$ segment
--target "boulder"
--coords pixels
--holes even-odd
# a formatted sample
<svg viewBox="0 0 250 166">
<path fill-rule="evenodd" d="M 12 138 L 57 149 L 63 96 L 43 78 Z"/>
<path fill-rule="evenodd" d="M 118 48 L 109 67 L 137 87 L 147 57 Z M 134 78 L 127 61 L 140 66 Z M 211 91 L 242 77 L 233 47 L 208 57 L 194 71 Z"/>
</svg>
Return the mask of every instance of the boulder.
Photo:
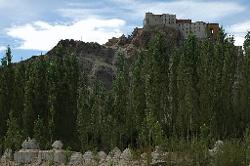
<svg viewBox="0 0 250 166">
<path fill-rule="evenodd" d="M 83 161 L 83 157 L 82 153 L 78 152 L 74 152 L 71 156 L 70 158 L 69 165 L 81 165 Z"/>
<path fill-rule="evenodd" d="M 63 144 L 60 140 L 56 140 L 52 145 L 52 148 L 56 150 L 61 150 L 63 148 Z"/>
<path fill-rule="evenodd" d="M 39 144 L 38 143 L 34 138 L 32 139 L 28 137 L 22 144 L 22 149 L 25 149 L 23 150 L 28 149 L 39 149 Z"/>
</svg>

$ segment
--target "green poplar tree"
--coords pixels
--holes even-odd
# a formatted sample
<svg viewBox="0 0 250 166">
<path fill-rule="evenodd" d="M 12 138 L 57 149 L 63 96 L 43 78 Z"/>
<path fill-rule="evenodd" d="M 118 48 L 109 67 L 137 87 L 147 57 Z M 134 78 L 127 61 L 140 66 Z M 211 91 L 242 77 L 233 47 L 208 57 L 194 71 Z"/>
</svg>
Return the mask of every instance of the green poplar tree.
<svg viewBox="0 0 250 166">
<path fill-rule="evenodd" d="M 129 128 L 130 130 L 130 143 L 133 144 L 137 141 L 135 140 L 138 136 L 140 128 L 143 123 L 143 122 L 145 115 L 145 110 L 146 106 L 145 99 L 145 91 L 143 67 L 144 67 L 144 54 L 142 51 L 138 56 L 138 57 L 133 67 L 132 72 L 131 84 L 130 97 L 131 104 L 130 115 L 129 115 L 131 119 Z"/>
<path fill-rule="evenodd" d="M 88 78 L 86 74 L 87 73 L 82 73 L 80 78 L 79 81 L 78 95 L 77 108 L 78 109 L 77 116 L 77 126 L 78 138 L 80 142 L 80 150 L 83 152 L 87 149 L 89 148 L 89 143 L 88 130 L 90 119 L 90 114 L 89 95 Z"/>
<path fill-rule="evenodd" d="M 144 69 L 145 73 L 145 90 L 146 104 L 146 108 L 147 112 L 150 112 L 154 114 L 161 125 L 165 133 L 169 133 L 171 126 L 170 104 L 169 100 L 170 96 L 169 86 L 170 82 L 170 68 L 169 70 L 170 62 L 170 58 L 172 50 L 171 45 L 165 38 L 163 34 L 160 33 L 156 35 L 155 39 L 151 41 L 149 48 L 145 55 L 145 65 Z"/>
<path fill-rule="evenodd" d="M 169 91 L 170 97 L 169 101 L 170 117 L 171 119 L 170 124 L 169 135 L 172 136 L 176 136 L 177 132 L 177 128 L 176 130 L 177 125 L 176 122 L 177 122 L 178 108 L 179 104 L 178 97 L 178 88 L 177 84 L 178 72 L 178 68 L 180 60 L 180 51 L 176 49 L 172 54 L 170 58 L 170 71 L 169 78 L 170 76 Z"/>
<path fill-rule="evenodd" d="M 147 112 L 146 117 L 145 115 L 144 121 L 139 134 L 139 141 L 142 146 L 151 148 L 160 145 L 163 141 L 163 131 L 159 122 L 160 121 L 157 121 L 152 112 Z"/>
<path fill-rule="evenodd" d="M 34 134 L 34 138 L 38 141 L 39 145 L 40 150 L 41 149 L 45 149 L 50 148 L 51 145 L 49 144 L 48 139 L 49 141 L 48 137 L 48 133 L 47 130 L 45 126 L 46 126 L 42 118 L 39 117 L 41 116 L 38 116 L 34 123 L 34 132 L 33 130 Z"/>
<path fill-rule="evenodd" d="M 114 111 L 113 115 L 115 120 L 114 124 L 115 123 L 117 127 L 115 129 L 117 133 L 118 143 L 117 143 L 121 148 L 125 147 L 123 139 L 127 138 L 126 137 L 127 129 L 128 131 L 127 125 L 129 122 L 127 121 L 128 111 L 128 99 L 129 85 L 128 70 L 128 66 L 126 62 L 125 55 L 120 52 L 118 55 L 117 66 L 117 70 L 116 77 L 113 84 L 114 105 Z"/>
<path fill-rule="evenodd" d="M 18 124 L 18 122 L 16 118 L 14 117 L 12 112 L 10 112 L 8 121 L 7 122 L 8 129 L 6 133 L 4 141 L 5 142 L 5 146 L 6 150 L 8 148 L 13 150 L 14 151 L 19 149 L 23 140 L 22 131 Z"/>
<path fill-rule="evenodd" d="M 12 105 L 11 105 L 13 98 L 13 85 L 15 77 L 14 72 L 13 65 L 11 61 L 12 59 L 11 50 L 8 46 L 6 52 L 4 56 L 1 60 L 0 72 L 0 127 L 0 151 L 3 151 L 3 148 L 4 136 L 6 132 L 8 127 L 7 124 L 7 120 L 10 112 L 12 108 Z"/>
<path fill-rule="evenodd" d="M 182 135 L 186 137 L 186 138 L 190 138 L 194 136 L 197 136 L 200 124 L 199 123 L 199 119 L 197 119 L 201 116 L 199 110 L 199 91 L 197 85 L 199 80 L 197 70 L 197 64 L 199 56 L 199 50 L 196 38 L 192 35 L 191 34 L 185 42 L 183 52 L 181 56 L 180 63 L 178 70 L 178 89 L 179 93 L 178 94 L 180 102 L 179 107 L 179 122 L 183 123 L 179 127 L 182 131 Z"/>
</svg>

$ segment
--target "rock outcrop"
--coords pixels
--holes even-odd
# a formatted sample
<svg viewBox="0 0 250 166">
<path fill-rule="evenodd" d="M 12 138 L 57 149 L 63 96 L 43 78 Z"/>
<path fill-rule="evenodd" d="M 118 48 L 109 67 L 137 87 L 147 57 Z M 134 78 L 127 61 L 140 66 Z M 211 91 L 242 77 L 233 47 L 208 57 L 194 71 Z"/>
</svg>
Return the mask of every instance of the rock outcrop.
<svg viewBox="0 0 250 166">
<path fill-rule="evenodd" d="M 152 28 L 135 28 L 131 35 L 127 36 L 127 37 L 123 35 L 121 37 L 117 38 L 113 38 L 108 41 L 105 45 L 105 46 L 113 48 L 118 47 L 123 48 L 125 49 L 128 56 L 130 56 L 135 55 L 132 53 L 135 53 L 137 49 L 142 48 L 144 49 L 147 48 L 150 42 L 158 33 L 162 33 L 170 44 L 174 45 L 178 45 L 180 43 L 181 39 L 179 32 L 176 29 L 167 27 L 156 27 Z"/>
<path fill-rule="evenodd" d="M 165 27 L 154 29 L 156 28 L 149 29 L 139 28 L 135 28 L 131 35 L 127 36 L 123 35 L 121 37 L 117 38 L 114 37 L 107 42 L 106 44 L 102 45 L 93 42 L 87 43 L 81 41 L 69 40 L 62 40 L 51 50 L 46 54 L 49 57 L 57 56 L 62 58 L 66 55 L 74 55 L 78 58 L 79 62 L 79 67 L 80 71 L 84 71 L 88 74 L 90 78 L 98 80 L 103 82 L 104 86 L 110 89 L 112 85 L 112 82 L 115 76 L 116 71 L 116 67 L 117 53 L 120 51 L 124 52 L 127 58 L 131 58 L 137 54 L 140 49 L 147 49 L 150 42 L 155 36 L 157 33 L 161 32 L 165 37 L 170 44 L 174 46 L 178 44 L 180 40 L 178 32 L 174 29 Z"/>
</svg>

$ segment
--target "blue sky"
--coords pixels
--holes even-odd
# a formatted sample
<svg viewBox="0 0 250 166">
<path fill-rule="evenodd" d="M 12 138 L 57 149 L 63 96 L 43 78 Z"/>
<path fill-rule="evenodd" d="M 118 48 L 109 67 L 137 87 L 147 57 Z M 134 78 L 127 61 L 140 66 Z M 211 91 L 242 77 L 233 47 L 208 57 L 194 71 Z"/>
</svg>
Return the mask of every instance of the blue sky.
<svg viewBox="0 0 250 166">
<path fill-rule="evenodd" d="M 145 12 L 162 13 L 167 13 L 176 14 L 178 18 L 189 18 L 195 21 L 201 20 L 207 22 L 217 22 L 221 24 L 228 34 L 235 35 L 236 45 L 241 45 L 244 39 L 244 36 L 250 28 L 250 0 L 222 0 L 218 1 L 208 0 L 180 0 L 176 1 L 172 0 L 0 0 L 0 54 L 2 56 L 7 45 L 11 46 L 13 53 L 13 60 L 17 61 L 31 57 L 33 55 L 39 55 L 41 52 L 45 53 L 56 45 L 59 40 L 68 38 L 71 39 L 87 41 L 95 41 L 101 44 L 105 43 L 108 39 L 114 36 L 118 37 L 123 34 L 130 34 L 134 27 L 142 27 Z"/>
</svg>

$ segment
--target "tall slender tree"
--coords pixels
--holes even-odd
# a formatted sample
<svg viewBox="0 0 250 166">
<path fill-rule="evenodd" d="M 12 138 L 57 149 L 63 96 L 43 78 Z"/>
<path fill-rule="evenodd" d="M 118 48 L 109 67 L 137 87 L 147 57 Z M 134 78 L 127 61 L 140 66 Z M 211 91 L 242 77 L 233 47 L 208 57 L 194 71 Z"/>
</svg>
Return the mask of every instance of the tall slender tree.
<svg viewBox="0 0 250 166">
<path fill-rule="evenodd" d="M 1 148 L 2 145 L 3 147 L 3 137 L 5 134 L 7 130 L 7 122 L 8 116 L 12 108 L 12 105 L 11 105 L 13 98 L 13 91 L 14 75 L 14 71 L 12 63 L 12 58 L 10 46 L 9 48 L 8 46 L 6 52 L 4 56 L 1 60 L 1 64 L 0 69 L 1 73 L 0 78 L 0 126 L 0 150 L 1 152 L 3 148 Z"/>
<path fill-rule="evenodd" d="M 113 87 L 114 103 L 114 111 L 113 115 L 115 119 L 115 123 L 117 127 L 116 129 L 118 140 L 118 146 L 122 148 L 126 146 L 124 143 L 123 138 L 126 138 L 127 125 L 129 122 L 127 121 L 128 111 L 128 99 L 129 85 L 128 70 L 128 66 L 126 61 L 125 56 L 123 53 L 119 52 L 118 56 L 117 65 L 117 72 Z"/>
</svg>

